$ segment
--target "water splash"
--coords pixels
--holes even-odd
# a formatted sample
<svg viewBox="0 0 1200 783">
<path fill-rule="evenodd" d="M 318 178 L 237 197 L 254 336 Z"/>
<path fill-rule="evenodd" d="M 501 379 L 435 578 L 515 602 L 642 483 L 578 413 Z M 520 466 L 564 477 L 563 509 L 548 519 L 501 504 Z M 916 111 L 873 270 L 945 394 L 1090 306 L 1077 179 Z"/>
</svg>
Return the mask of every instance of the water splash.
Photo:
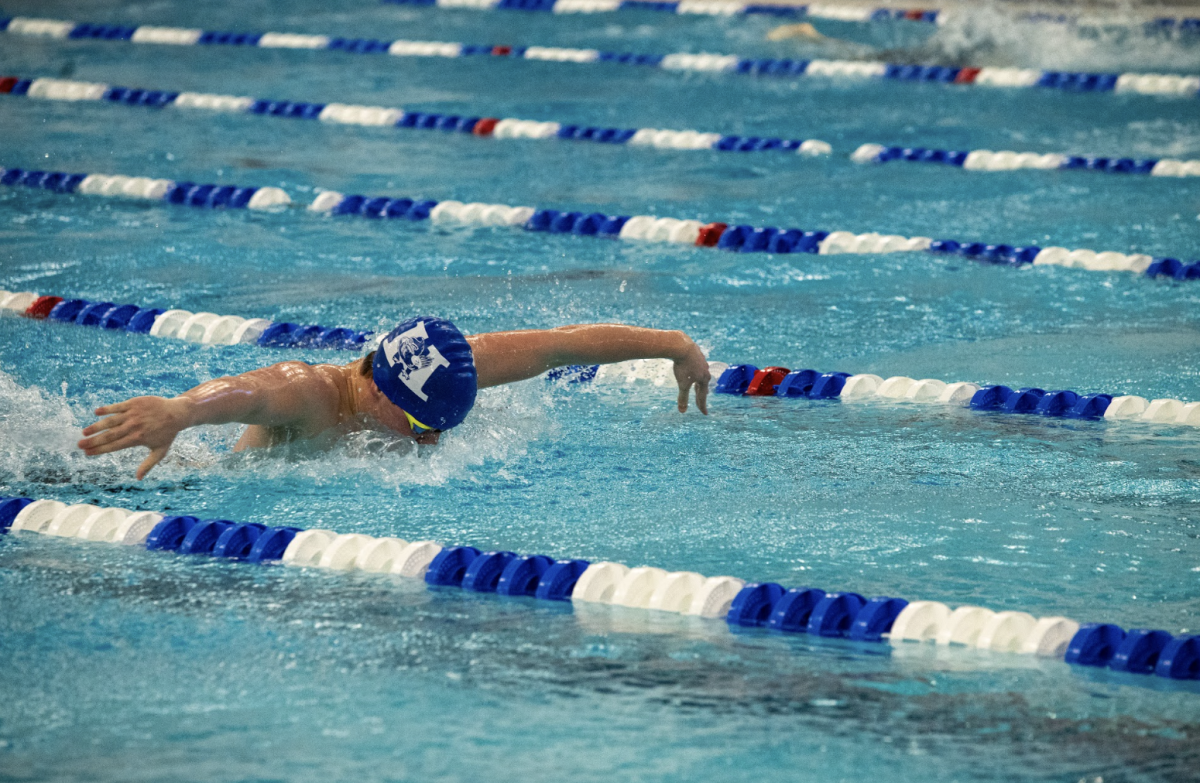
<svg viewBox="0 0 1200 783">
<path fill-rule="evenodd" d="M 543 383 L 535 381 L 481 392 L 473 415 L 462 426 L 444 435 L 438 447 L 418 447 L 410 440 L 386 432 L 369 430 L 291 444 L 266 450 L 236 453 L 232 450 L 243 429 L 235 426 L 197 427 L 180 434 L 167 457 L 151 474 L 150 481 L 179 482 L 201 474 L 220 473 L 252 481 L 292 477 L 319 484 L 343 481 L 347 474 L 361 474 L 376 484 L 397 489 L 414 485 L 440 485 L 455 479 L 471 481 L 474 469 L 490 463 L 504 465 L 519 461 L 533 441 L 553 435 L 558 425 L 546 413 L 549 393 Z M 0 372 L 0 483 L 7 485 L 118 484 L 128 482 L 145 452 L 140 449 L 88 458 L 76 446 L 82 427 L 93 421 L 92 408 L 101 402 L 84 393 L 75 398 L 51 393 L 37 386 L 22 387 L 8 374 Z"/>
<path fill-rule="evenodd" d="M 393 489 L 398 496 L 409 486 L 440 486 L 452 481 L 490 481 L 497 470 L 503 473 L 507 466 L 519 462 L 534 442 L 554 436 L 560 427 L 547 410 L 552 404 L 546 387 L 539 379 L 526 383 L 481 391 L 471 415 L 462 425 L 442 435 L 438 446 L 417 446 L 413 441 L 381 430 L 362 430 L 325 441 L 321 438 L 255 453 L 248 452 L 227 458 L 221 466 L 231 470 L 252 471 L 256 478 L 300 478 L 318 484 L 340 484 L 347 475 L 356 475 L 376 485 Z"/>
<path fill-rule="evenodd" d="M 914 49 L 888 53 L 880 59 L 964 65 L 1025 67 L 1052 70 L 1103 71 L 1161 71 L 1186 73 L 1200 70 L 1200 36 L 1146 29 L 1143 20 L 1135 17 L 1115 15 L 1102 21 L 1084 19 L 1074 22 L 1014 18 L 1011 12 L 985 7 L 949 14 L 936 33 Z"/>
</svg>

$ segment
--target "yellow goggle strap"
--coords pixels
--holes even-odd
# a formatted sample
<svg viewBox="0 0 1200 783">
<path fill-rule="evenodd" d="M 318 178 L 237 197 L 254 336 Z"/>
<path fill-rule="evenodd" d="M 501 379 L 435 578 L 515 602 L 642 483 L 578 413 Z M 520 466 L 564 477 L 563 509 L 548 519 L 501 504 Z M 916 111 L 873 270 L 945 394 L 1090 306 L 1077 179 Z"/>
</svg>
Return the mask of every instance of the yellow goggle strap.
<svg viewBox="0 0 1200 783">
<path fill-rule="evenodd" d="M 435 428 L 430 427 L 421 423 L 406 411 L 404 411 L 405 416 L 415 434 L 422 434 L 425 432 L 433 431 Z"/>
</svg>

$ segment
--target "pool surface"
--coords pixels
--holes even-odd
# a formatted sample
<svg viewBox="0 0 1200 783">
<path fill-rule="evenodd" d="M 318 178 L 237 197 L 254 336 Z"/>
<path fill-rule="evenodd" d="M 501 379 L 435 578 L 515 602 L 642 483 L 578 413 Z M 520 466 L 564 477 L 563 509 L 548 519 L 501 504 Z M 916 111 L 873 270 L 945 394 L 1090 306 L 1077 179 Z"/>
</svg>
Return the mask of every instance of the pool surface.
<svg viewBox="0 0 1200 783">
<path fill-rule="evenodd" d="M 1200 770 L 1200 685 L 965 648 L 875 644 L 730 629 L 718 621 L 431 589 L 416 580 L 246 564 L 20 534 L 0 537 L 0 780 L 414 780 L 1183 781 Z M 582 386 L 537 380 L 482 392 L 472 417 L 430 450 L 372 432 L 262 453 L 232 453 L 237 427 L 190 430 L 146 481 L 134 481 L 137 453 L 87 459 L 73 447 L 96 406 L 139 394 L 176 394 L 204 380 L 287 359 L 351 361 L 357 354 L 196 344 L 4 316 L 0 320 L 0 493 L 616 562 L 1024 611 L 1179 632 L 1200 633 L 1200 429 L 1181 426 L 1057 420 L 918 406 L 712 396 L 710 417 L 675 412 L 673 390 L 644 383 Z M 1 165 L 277 187 L 310 199 L 317 189 L 635 214 L 1200 257 L 1200 180 L 1060 171 L 972 172 L 937 166 L 852 164 L 847 157 L 860 143 L 1200 159 L 1200 101 L 1128 95 L 674 73 L 621 66 L 390 57 L 232 47 L 174 47 L 0 36 L 0 72 L 167 89 L 391 106 L 439 112 L 827 140 L 832 156 L 673 151 L 345 126 L 253 116 L 0 97 Z M 280 212 L 216 211 L 0 187 L 0 288 L 378 330 L 416 313 L 444 315 L 471 332 L 608 320 L 686 330 L 715 360 L 1200 400 L 1200 283 L 1055 267 L 1007 267 L 931 255 L 775 255 L 514 231 Z M 841 43 L 766 42 L 767 17 L 696 18 L 650 13 L 560 17 L 378 5 L 371 1 L 215 4 L 7 2 L 3 13 L 87 21 L 670 52 L 683 51 L 1097 70 L 1200 72 L 1200 37 L 1146 38 L 1139 32 L 1008 24 L 989 11 L 940 28 L 913 23 L 817 25 Z"/>
</svg>

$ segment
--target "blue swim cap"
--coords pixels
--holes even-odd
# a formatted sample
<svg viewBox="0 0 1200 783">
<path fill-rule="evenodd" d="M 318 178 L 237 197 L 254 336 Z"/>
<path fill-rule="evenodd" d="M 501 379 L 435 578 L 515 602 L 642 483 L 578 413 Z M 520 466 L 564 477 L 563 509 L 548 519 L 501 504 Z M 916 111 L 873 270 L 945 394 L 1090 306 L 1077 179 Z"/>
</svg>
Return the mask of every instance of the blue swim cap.
<svg viewBox="0 0 1200 783">
<path fill-rule="evenodd" d="M 426 316 L 407 320 L 391 331 L 381 342 L 373 360 L 372 375 L 374 383 L 385 396 L 423 426 L 440 430 L 452 428 L 462 422 L 473 406 L 477 390 L 477 377 L 471 347 L 461 332 L 448 320 Z"/>
</svg>

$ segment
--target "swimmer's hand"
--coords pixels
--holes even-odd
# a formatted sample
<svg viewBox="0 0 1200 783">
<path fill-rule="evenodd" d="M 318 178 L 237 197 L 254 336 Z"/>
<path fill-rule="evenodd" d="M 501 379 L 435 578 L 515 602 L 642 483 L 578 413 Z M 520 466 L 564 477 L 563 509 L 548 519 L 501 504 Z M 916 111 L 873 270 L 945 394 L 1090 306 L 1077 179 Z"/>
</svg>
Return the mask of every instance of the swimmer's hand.
<svg viewBox="0 0 1200 783">
<path fill-rule="evenodd" d="M 154 396 L 143 396 L 95 409 L 95 415 L 105 417 L 83 430 L 84 438 L 76 444 L 90 457 L 140 446 L 149 447 L 150 453 L 137 469 L 136 478 L 140 480 L 165 457 L 177 434 L 189 426 L 188 401 L 181 398 L 170 399 Z"/>
<path fill-rule="evenodd" d="M 684 356 L 674 360 L 673 371 L 679 387 L 678 409 L 681 413 L 687 411 L 690 389 L 695 388 L 696 405 L 700 412 L 707 416 L 707 400 L 708 388 L 711 378 L 708 362 L 698 346 L 687 337 L 688 345 Z"/>
</svg>

